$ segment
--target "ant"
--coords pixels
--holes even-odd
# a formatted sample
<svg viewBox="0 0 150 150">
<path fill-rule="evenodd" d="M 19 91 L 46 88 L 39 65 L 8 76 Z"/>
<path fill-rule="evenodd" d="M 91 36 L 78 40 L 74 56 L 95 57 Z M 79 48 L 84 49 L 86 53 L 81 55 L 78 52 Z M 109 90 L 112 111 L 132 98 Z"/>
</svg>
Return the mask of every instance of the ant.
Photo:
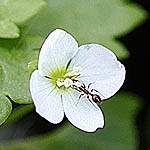
<svg viewBox="0 0 150 150">
<path fill-rule="evenodd" d="M 77 80 L 73 80 L 74 83 L 77 83 L 78 81 L 79 85 L 78 87 L 76 84 L 73 84 L 73 88 L 78 91 L 80 92 L 84 92 L 79 96 L 79 100 L 81 97 L 82 96 L 85 94 L 87 95 L 87 99 L 92 103 L 91 99 L 90 98 L 91 95 L 93 101 L 98 104 L 101 104 L 102 101 L 99 95 L 97 94 L 93 94 L 92 92 L 94 91 L 99 93 L 97 90 L 93 89 L 90 90 L 92 91 L 88 91 L 89 87 L 90 89 L 91 84 L 92 84 L 94 83 L 90 83 L 87 88 L 87 90 L 85 85 L 83 82 L 82 84 Z"/>
</svg>

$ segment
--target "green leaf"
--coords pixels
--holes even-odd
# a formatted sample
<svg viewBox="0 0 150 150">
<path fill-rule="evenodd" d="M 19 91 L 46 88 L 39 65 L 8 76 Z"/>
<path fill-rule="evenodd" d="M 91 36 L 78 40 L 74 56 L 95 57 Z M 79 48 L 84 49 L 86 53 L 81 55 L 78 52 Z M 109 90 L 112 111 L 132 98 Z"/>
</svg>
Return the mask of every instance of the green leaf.
<svg viewBox="0 0 150 150">
<path fill-rule="evenodd" d="M 4 72 L 2 67 L 0 63 L 0 86 L 1 88 L 4 78 Z"/>
<path fill-rule="evenodd" d="M 28 72 L 28 62 L 29 62 L 38 58 L 38 52 L 33 49 L 40 48 L 43 41 L 43 37 L 36 35 L 24 35 L 24 36 L 17 39 L 8 40 L 4 39 L 0 39 L 0 61 L 1 67 L 0 76 L 3 76 L 3 80 L 1 85 L 0 88 L 0 93 L 4 93 L 4 94 L 9 96 L 11 99 L 17 103 L 25 104 L 30 103 L 32 102 L 31 97 L 29 91 L 29 81 L 30 75 Z"/>
<path fill-rule="evenodd" d="M 45 135 L 42 135 L 38 137 L 34 137 L 29 139 L 23 140 L 14 141 L 14 140 L 8 143 L 0 145 L 0 150 L 10 150 L 10 146 L 12 150 L 19 150 L 17 149 L 26 150 L 34 149 L 39 150 L 57 150 L 61 148 L 61 150 L 75 150 L 79 149 L 82 150 L 118 150 L 136 150 L 137 148 L 138 143 L 137 132 L 135 125 L 136 112 L 140 107 L 139 102 L 140 98 L 135 95 L 131 93 L 123 92 L 121 92 L 109 100 L 108 101 L 104 101 L 100 106 L 104 112 L 105 116 L 105 124 L 106 124 L 104 129 L 99 129 L 94 133 L 87 133 L 80 130 L 68 123 L 65 124 L 55 131 L 49 133 Z"/>
<path fill-rule="evenodd" d="M 19 36 L 19 29 L 16 24 L 21 24 L 25 22 L 25 21 L 29 19 L 33 16 L 37 14 L 41 9 L 46 4 L 45 1 L 41 0 L 0 0 L 0 38 L 18 38 Z"/>
<path fill-rule="evenodd" d="M 6 121 L 10 114 L 12 110 L 12 106 L 11 103 L 7 97 L 5 96 L 0 95 L 0 125 L 1 125 Z"/>
<path fill-rule="evenodd" d="M 80 45 L 87 43 L 97 43 L 102 44 L 107 47 L 109 46 L 117 55 L 119 58 L 124 59 L 128 57 L 129 53 L 125 47 L 114 39 L 119 36 L 132 30 L 136 27 L 147 18 L 147 12 L 138 5 L 132 3 L 126 2 L 126 3 L 122 0 L 92 0 L 88 1 L 82 0 L 56 0 L 54 1 L 48 0 L 48 7 L 43 10 L 40 15 L 34 18 L 27 23 L 30 27 L 30 33 L 39 33 L 45 38 L 49 32 L 56 28 L 62 28 L 66 30 L 74 36 L 78 40 Z"/>
</svg>

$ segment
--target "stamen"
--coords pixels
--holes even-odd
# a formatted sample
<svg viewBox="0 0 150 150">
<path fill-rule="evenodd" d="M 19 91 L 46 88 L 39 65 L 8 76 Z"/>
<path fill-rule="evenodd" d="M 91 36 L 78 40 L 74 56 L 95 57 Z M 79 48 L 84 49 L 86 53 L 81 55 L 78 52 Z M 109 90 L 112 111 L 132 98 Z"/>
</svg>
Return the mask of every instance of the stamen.
<svg viewBox="0 0 150 150">
<path fill-rule="evenodd" d="M 73 81 L 71 79 L 67 78 L 64 80 L 64 86 L 67 88 L 73 85 Z"/>
<path fill-rule="evenodd" d="M 63 86 L 67 88 L 68 88 L 74 85 L 74 86 L 79 87 L 81 86 L 81 83 L 77 82 L 79 83 L 74 83 L 73 80 L 77 79 L 75 78 L 79 76 L 82 71 L 82 68 L 80 67 L 73 67 L 73 70 L 65 74 L 63 78 L 57 78 L 56 85 L 59 87 Z"/>
<path fill-rule="evenodd" d="M 65 78 L 66 77 L 78 76 L 82 71 L 82 68 L 80 66 L 78 67 L 73 67 L 73 70 L 65 74 Z"/>
<path fill-rule="evenodd" d="M 57 81 L 56 84 L 59 88 L 60 87 L 64 85 L 64 83 L 59 81 Z"/>
</svg>

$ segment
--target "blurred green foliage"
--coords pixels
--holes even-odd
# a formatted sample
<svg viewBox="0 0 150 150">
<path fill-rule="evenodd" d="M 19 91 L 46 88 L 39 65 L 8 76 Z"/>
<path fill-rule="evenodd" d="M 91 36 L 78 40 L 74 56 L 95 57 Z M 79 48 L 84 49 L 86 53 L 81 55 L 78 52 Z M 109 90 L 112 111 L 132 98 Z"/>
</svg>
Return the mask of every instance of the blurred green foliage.
<svg viewBox="0 0 150 150">
<path fill-rule="evenodd" d="M 121 35 L 126 34 L 146 19 L 147 15 L 146 11 L 139 6 L 134 3 L 126 3 L 122 0 L 77 0 L 47 0 L 48 6 L 37 16 L 31 20 L 26 24 L 31 28 L 27 30 L 31 33 L 39 34 L 46 37 L 49 32 L 56 28 L 60 28 L 64 29 L 70 33 L 78 40 L 79 44 L 92 43 L 98 43 L 103 45 L 109 48 L 117 55 L 119 59 L 124 59 L 129 56 L 129 52 L 122 43 L 118 40 L 116 38 Z"/>
<path fill-rule="evenodd" d="M 79 45 L 87 43 L 96 43 L 101 44 L 109 48 L 117 55 L 119 59 L 128 59 L 129 53 L 124 45 L 117 38 L 130 32 L 147 18 L 147 12 L 138 5 L 127 0 L 65 0 L 47 0 L 47 8 L 45 0 L 0 0 L 0 125 L 6 126 L 16 121 L 33 109 L 33 105 L 29 105 L 21 106 L 14 110 L 11 116 L 12 107 L 11 100 L 19 104 L 27 104 L 32 103 L 29 91 L 29 80 L 31 71 L 37 67 L 38 50 L 40 49 L 42 43 L 49 32 L 56 28 L 62 28 L 70 33 L 79 41 Z M 117 149 L 122 150 L 135 150 L 137 143 L 137 132 L 134 123 L 135 113 L 139 108 L 138 97 L 130 93 L 125 93 L 123 92 L 115 96 L 108 101 L 104 101 L 101 106 L 106 117 L 106 125 L 103 130 L 99 130 L 94 133 L 86 133 L 79 130 L 67 123 L 55 131 L 37 137 L 33 137 L 29 139 L 9 142 L 10 143 L 0 145 L 0 149 L 11 150 L 30 150 L 34 149 L 39 150 L 46 150 L 50 149 L 54 150 L 60 148 L 63 150 L 74 149 L 86 150 L 97 149 L 104 150 L 108 149 L 115 150 Z"/>
<path fill-rule="evenodd" d="M 29 138 L 30 139 L 20 140 L 13 140 L 6 143 L 0 145 L 0 150 L 50 150 L 59 150 L 57 149 L 66 150 L 78 150 L 76 149 L 85 150 L 121 150 L 136 150 L 137 142 L 137 138 L 136 140 L 137 133 L 135 125 L 135 112 L 139 109 L 140 105 L 139 100 L 140 102 L 140 98 L 133 94 L 132 93 L 120 92 L 120 93 L 113 97 L 109 100 L 108 101 L 104 101 L 100 106 L 104 112 L 105 116 L 105 128 L 103 129 L 99 129 L 94 133 L 87 133 L 80 130 L 76 128 L 67 122 L 68 123 L 64 123 L 64 125 L 52 132 L 47 133 L 47 134 Z"/>
<path fill-rule="evenodd" d="M 21 105 L 15 108 L 12 113 L 9 117 L 5 123 L 4 122 L 0 129 L 2 130 L 4 128 L 10 124 L 11 124 L 17 121 L 22 118 L 26 115 L 32 111 L 33 111 L 33 104 L 30 104 L 26 105 Z M 7 111 L 12 109 L 6 109 Z M 2 116 L 4 116 L 3 114 Z"/>
<path fill-rule="evenodd" d="M 25 21 L 29 19 L 33 16 L 37 14 L 41 8 L 47 4 L 42 0 L 0 0 L 0 38 L 18 38 L 20 33 L 19 29 L 17 25 L 24 23 Z"/>
</svg>

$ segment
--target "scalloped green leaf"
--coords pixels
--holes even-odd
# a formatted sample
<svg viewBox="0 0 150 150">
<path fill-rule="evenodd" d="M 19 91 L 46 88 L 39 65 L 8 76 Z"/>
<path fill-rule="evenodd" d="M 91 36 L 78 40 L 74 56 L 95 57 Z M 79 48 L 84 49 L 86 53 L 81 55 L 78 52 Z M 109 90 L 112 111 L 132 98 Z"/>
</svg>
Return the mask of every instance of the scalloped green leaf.
<svg viewBox="0 0 150 150">
<path fill-rule="evenodd" d="M 6 39 L 0 39 L 0 60 L 1 68 L 0 75 L 4 77 L 3 78 L 2 86 L 0 86 L 0 93 L 4 93 L 4 94 L 9 96 L 11 99 L 17 103 L 24 104 L 30 103 L 32 102 L 31 97 L 29 91 L 29 81 L 30 75 L 28 72 L 28 62 L 32 61 L 38 58 L 38 52 L 33 49 L 40 48 L 43 41 L 43 37 L 36 35 L 24 35 L 24 36 L 17 39 L 8 40 Z"/>
<path fill-rule="evenodd" d="M 138 5 L 133 3 L 121 0 L 92 0 L 88 1 L 82 0 L 58 0 L 52 1 L 48 0 L 48 7 L 43 10 L 40 15 L 34 18 L 27 23 L 30 27 L 30 32 L 36 34 L 34 33 L 38 33 L 45 37 L 51 31 L 56 28 L 63 28 L 74 36 L 79 42 L 79 44 L 92 43 L 97 43 L 102 44 L 107 47 L 111 49 L 116 53 L 119 58 L 124 59 L 128 57 L 129 53 L 124 45 L 116 40 L 113 40 L 117 37 L 121 35 L 129 32 L 135 28 L 147 18 L 147 12 L 142 8 Z"/>
<path fill-rule="evenodd" d="M 135 126 L 135 118 L 136 112 L 140 109 L 140 105 L 139 100 L 141 100 L 140 98 L 135 95 L 131 93 L 124 92 L 120 92 L 109 100 L 108 101 L 104 101 L 100 106 L 104 112 L 105 116 L 105 122 L 106 124 L 104 129 L 100 129 L 98 130 L 94 133 L 87 133 L 75 128 L 75 127 L 68 123 L 69 122 L 66 123 L 58 129 L 52 132 L 50 132 L 45 135 L 38 136 L 23 140 L 17 140 L 15 141 L 13 140 L 0 145 L 0 150 L 9 150 L 10 146 L 12 150 L 18 150 L 16 149 L 27 150 L 33 149 L 40 150 L 57 150 L 61 148 L 61 150 L 78 150 L 76 149 L 85 150 L 136 150 L 137 148 L 138 143 L 137 130 Z"/>
<path fill-rule="evenodd" d="M 42 8 L 46 5 L 46 2 L 43 0 L 0 0 L 0 38 L 18 38 L 19 36 L 19 31 L 20 33 L 18 26 L 17 28 L 17 24 L 21 24 L 23 23 L 29 19 L 33 16 L 37 14 L 41 9 Z"/>
<path fill-rule="evenodd" d="M 12 109 L 12 105 L 8 98 L 5 96 L 0 95 L 0 125 L 2 125 L 7 119 L 11 113 Z"/>
</svg>

